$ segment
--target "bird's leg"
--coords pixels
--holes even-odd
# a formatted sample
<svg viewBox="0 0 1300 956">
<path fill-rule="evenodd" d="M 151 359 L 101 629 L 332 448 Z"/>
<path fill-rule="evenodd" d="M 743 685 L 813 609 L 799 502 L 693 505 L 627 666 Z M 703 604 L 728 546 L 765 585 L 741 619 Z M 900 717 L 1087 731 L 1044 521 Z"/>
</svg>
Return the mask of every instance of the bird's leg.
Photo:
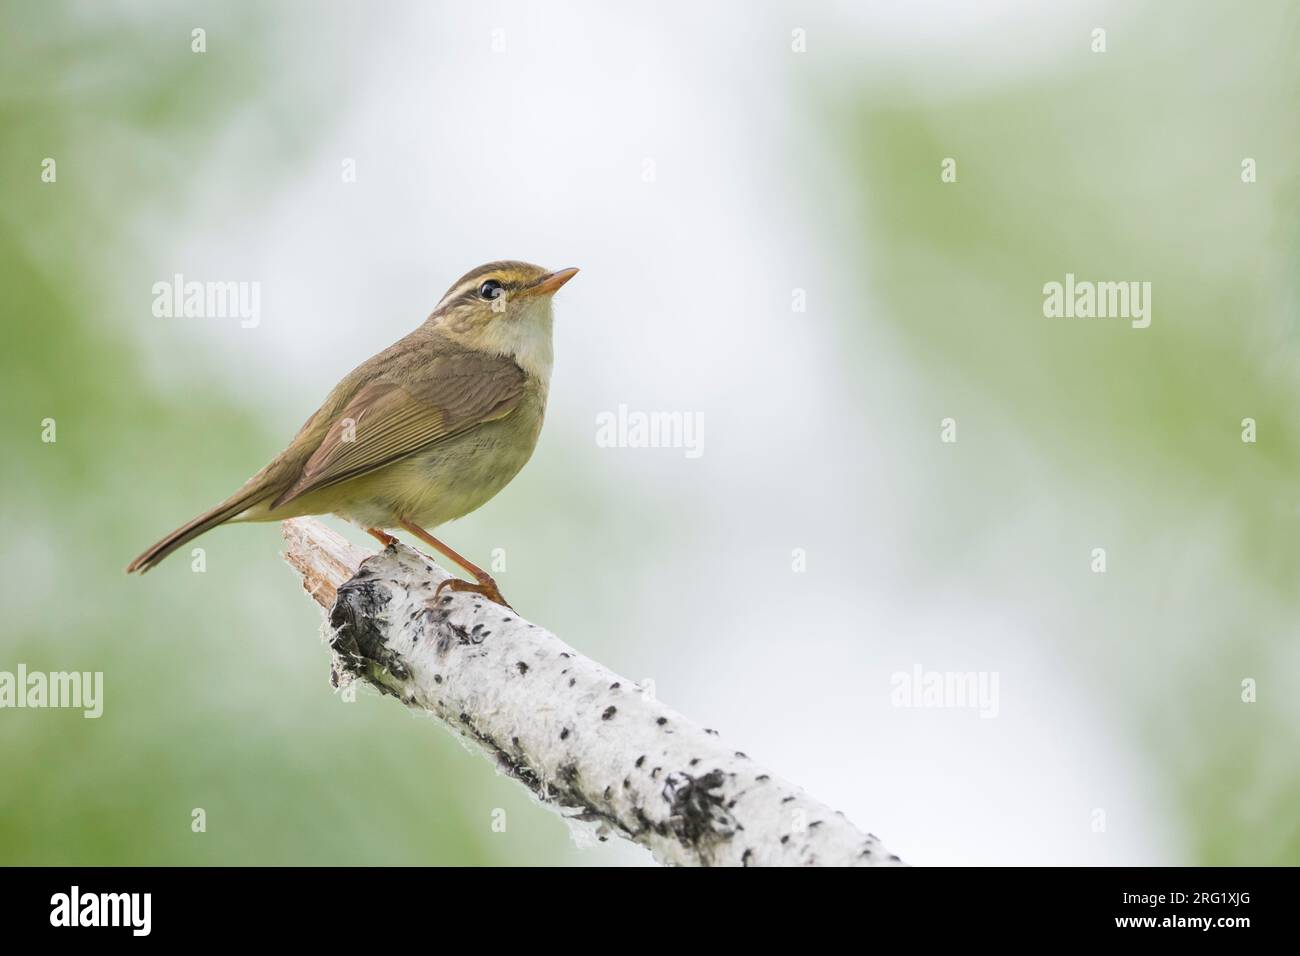
<svg viewBox="0 0 1300 956">
<path fill-rule="evenodd" d="M 436 549 L 445 557 L 459 565 L 476 578 L 477 583 L 472 583 L 456 578 L 450 578 L 440 583 L 436 589 L 434 597 L 437 598 L 444 588 L 454 591 L 468 591 L 480 594 L 492 601 L 508 609 L 514 610 L 503 597 L 493 578 L 486 572 L 415 524 L 404 519 L 400 519 L 399 524 L 418 538 Z"/>
<path fill-rule="evenodd" d="M 377 528 L 365 528 L 366 532 L 377 539 L 385 549 L 397 543 L 398 539 L 382 530 Z"/>
</svg>

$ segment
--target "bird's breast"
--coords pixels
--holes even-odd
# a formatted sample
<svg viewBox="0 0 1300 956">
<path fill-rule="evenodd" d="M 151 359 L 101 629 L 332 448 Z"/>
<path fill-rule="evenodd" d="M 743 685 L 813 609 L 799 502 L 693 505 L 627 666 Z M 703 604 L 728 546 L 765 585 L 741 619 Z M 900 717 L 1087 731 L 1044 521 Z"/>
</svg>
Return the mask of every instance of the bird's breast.
<svg viewBox="0 0 1300 956">
<path fill-rule="evenodd" d="M 367 526 L 394 527 L 401 517 L 429 529 L 471 513 L 500 492 L 524 467 L 536 447 L 544 415 L 544 395 L 529 394 L 514 411 L 500 420 L 484 423 L 357 480 L 355 505 L 346 516 Z"/>
</svg>

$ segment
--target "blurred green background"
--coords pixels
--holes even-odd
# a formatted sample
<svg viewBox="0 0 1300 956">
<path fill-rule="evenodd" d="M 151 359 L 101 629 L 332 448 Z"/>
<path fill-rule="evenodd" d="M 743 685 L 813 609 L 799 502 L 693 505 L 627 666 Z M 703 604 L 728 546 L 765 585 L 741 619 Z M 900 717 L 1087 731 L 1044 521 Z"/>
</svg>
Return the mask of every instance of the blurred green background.
<svg viewBox="0 0 1300 956">
<path fill-rule="evenodd" d="M 256 5 L 208 7 L 200 18 L 168 7 L 5 4 L 2 36 L 5 200 L 0 236 L 7 317 L 2 357 L 6 393 L 4 549 L 14 572 L 3 585 L 10 617 L 0 667 L 105 672 L 104 716 L 94 721 L 68 710 L 2 712 L 0 742 L 6 768 L 0 788 L 0 862 L 7 864 L 478 864 L 562 861 L 572 852 L 563 823 L 530 807 L 529 799 L 443 733 L 363 692 L 353 704 L 329 692 L 327 655 L 317 642 L 319 614 L 277 555 L 278 529 L 270 525 L 228 538 L 229 549 L 202 574 L 191 573 L 188 554 L 141 581 L 121 573 L 130 556 L 206 498 L 220 496 L 284 437 L 215 388 L 183 371 L 169 389 L 142 387 L 142 364 L 119 322 L 150 322 L 148 301 L 112 294 L 118 263 L 168 235 L 138 235 L 138 221 L 150 215 L 181 223 L 194 193 L 193 172 L 231 117 L 253 113 L 263 125 L 240 159 L 258 174 L 231 177 L 216 187 L 270 195 L 284 186 L 342 84 L 321 75 L 288 77 L 275 47 L 293 34 Z M 496 807 L 543 823 L 495 835 L 488 825 Z M 199 58 L 189 47 L 194 23 L 207 23 L 214 50 Z M 31 425 L 48 417 L 57 422 L 57 443 L 33 442 Z M 56 184 L 31 175 L 47 155 L 58 160 Z M 192 832 L 193 809 L 206 812 L 207 833 Z"/>
<path fill-rule="evenodd" d="M 873 70 L 867 98 L 835 96 L 829 120 L 842 135 L 842 174 L 859 186 L 847 197 L 864 226 L 853 241 L 903 355 L 933 379 L 914 412 L 958 421 L 959 441 L 952 449 L 935 448 L 926 495 L 935 505 L 915 523 L 914 574 L 969 574 L 974 561 L 981 598 L 1017 608 L 1079 674 L 1158 781 L 1191 863 L 1300 864 L 1300 704 L 1296 632 L 1300 526 L 1297 346 L 1298 169 L 1300 70 L 1286 50 L 1300 41 L 1300 7 L 1281 2 L 1243 7 L 1222 4 L 1146 5 L 1064 7 L 1050 20 L 1073 38 L 1032 81 L 981 88 L 966 61 L 909 86 L 907 70 Z M 1064 282 L 1067 271 L 1082 279 L 1152 282 L 1151 327 L 1134 329 L 1126 319 L 1043 319 L 1043 283 Z M 1051 34 L 1041 11 L 1012 43 L 1025 52 Z M 939 157 L 957 159 L 957 182 L 939 184 Z M 1088 555 L 1105 546 L 1108 572 L 1092 576 Z M 1258 683 L 1258 702 L 1242 703 L 1242 680 Z M 1258 423 L 1258 442 L 1241 440 L 1246 417 Z M 1095 27 L 1107 29 L 1105 53 L 1091 49 Z M 1259 179 L 1243 182 L 1243 160 L 1250 158 Z"/>
<path fill-rule="evenodd" d="M 451 279 L 480 260 L 519 256 L 585 270 L 559 308 L 557 381 L 541 449 L 511 489 L 446 535 L 469 556 L 508 544 L 507 593 L 523 613 L 633 678 L 654 675 L 664 700 L 734 737 L 916 862 L 1300 863 L 1300 653 L 1297 649 L 1297 273 L 1298 18 L 1294 4 L 1005 5 L 979 19 L 959 5 L 669 8 L 690 30 L 654 26 L 652 11 L 601 11 L 598 5 L 385 5 L 383 14 L 305 4 L 2 4 L 0 271 L 4 293 L 3 669 L 104 671 L 105 713 L 0 710 L 0 864 L 589 864 L 645 862 L 626 847 L 576 848 L 563 824 L 438 728 L 369 693 L 350 703 L 330 692 L 318 612 L 279 557 L 276 527 L 221 529 L 204 539 L 208 570 L 193 574 L 183 551 L 141 581 L 120 571 L 147 543 L 228 493 L 276 452 L 340 374 L 418 323 Z M 1004 717 L 985 723 L 889 710 L 889 673 L 916 663 L 1003 673 Z M 264 328 L 154 318 L 150 285 L 174 274 L 263 281 Z M 620 404 L 701 411 L 708 425 L 705 458 L 594 447 L 592 415 Z M 1069 272 L 1083 279 L 1153 283 L 1153 324 L 1043 318 L 1041 286 Z M 340 192 L 339 156 L 360 156 L 357 188 Z M 790 314 L 790 287 L 809 288 L 809 313 Z M 810 553 L 807 578 L 791 578 L 794 546 Z M 193 27 L 207 28 L 208 53 L 190 52 Z M 1090 572 L 1092 548 L 1107 548 L 1107 573 Z M 807 29 L 807 54 L 790 50 L 791 28 Z M 1258 421 L 1258 443 L 1241 442 L 1242 418 Z M 938 441 L 946 417 L 958 421 L 955 446 Z M 1107 809 L 1109 836 L 1089 827 L 1096 807 Z M 40 181 L 43 158 L 57 159 L 57 183 Z M 957 160 L 957 182 L 939 181 L 943 158 Z M 1094 27 L 1107 28 L 1107 52 L 1089 49 Z M 57 443 L 40 442 L 44 418 L 57 420 Z M 1245 678 L 1259 682 L 1258 702 L 1240 701 Z M 1257 160 L 1258 182 L 1240 180 L 1245 157 Z M 207 833 L 191 832 L 192 809 L 207 812 Z M 492 809 L 508 811 L 507 832 L 492 832 Z"/>
</svg>

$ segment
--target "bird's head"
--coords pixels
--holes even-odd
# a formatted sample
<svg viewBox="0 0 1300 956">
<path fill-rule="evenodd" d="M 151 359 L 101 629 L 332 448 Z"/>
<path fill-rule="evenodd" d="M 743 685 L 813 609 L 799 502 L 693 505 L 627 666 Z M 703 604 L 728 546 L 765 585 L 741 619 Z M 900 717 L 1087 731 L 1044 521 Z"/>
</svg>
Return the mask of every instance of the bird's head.
<svg viewBox="0 0 1300 956">
<path fill-rule="evenodd" d="M 551 272 L 539 266 L 519 261 L 497 261 L 473 269 L 455 282 L 444 295 L 428 320 L 450 338 L 468 347 L 510 356 L 527 371 L 547 380 L 551 367 L 552 296 L 579 271 L 574 267 Z"/>
</svg>

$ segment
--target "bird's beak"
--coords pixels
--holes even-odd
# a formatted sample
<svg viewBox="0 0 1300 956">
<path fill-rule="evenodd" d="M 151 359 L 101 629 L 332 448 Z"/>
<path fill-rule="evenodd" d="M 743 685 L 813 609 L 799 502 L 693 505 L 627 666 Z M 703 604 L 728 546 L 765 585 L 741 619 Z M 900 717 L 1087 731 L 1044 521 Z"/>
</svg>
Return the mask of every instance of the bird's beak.
<svg viewBox="0 0 1300 956">
<path fill-rule="evenodd" d="M 529 286 L 526 290 L 528 294 L 552 294 L 558 290 L 579 272 L 578 268 L 567 268 L 546 274 Z"/>
</svg>

